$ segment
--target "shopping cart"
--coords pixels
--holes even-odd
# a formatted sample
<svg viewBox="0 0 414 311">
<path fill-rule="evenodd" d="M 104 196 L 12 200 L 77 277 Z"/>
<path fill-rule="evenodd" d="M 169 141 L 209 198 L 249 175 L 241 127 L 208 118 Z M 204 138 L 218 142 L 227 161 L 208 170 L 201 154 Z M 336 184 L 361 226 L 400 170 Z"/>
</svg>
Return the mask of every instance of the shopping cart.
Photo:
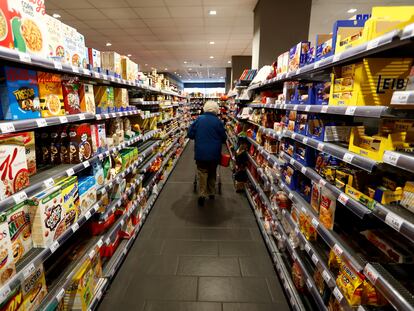
<svg viewBox="0 0 414 311">
<path fill-rule="evenodd" d="M 221 195 L 222 193 L 221 173 L 221 167 L 222 166 L 218 165 L 218 169 L 216 170 L 217 176 L 216 175 L 217 187 L 217 193 Z M 194 193 L 197 193 L 198 180 L 197 177 L 197 168 L 196 170 L 193 185 L 194 186 L 193 189 Z"/>
</svg>

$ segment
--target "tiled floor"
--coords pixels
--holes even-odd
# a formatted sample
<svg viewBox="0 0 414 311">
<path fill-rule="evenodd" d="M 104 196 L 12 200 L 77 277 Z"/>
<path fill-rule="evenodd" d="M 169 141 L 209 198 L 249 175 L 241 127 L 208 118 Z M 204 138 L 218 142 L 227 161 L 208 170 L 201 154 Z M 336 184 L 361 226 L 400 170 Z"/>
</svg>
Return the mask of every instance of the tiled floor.
<svg viewBox="0 0 414 311">
<path fill-rule="evenodd" d="M 175 311 L 252 311 L 289 310 L 287 303 L 251 210 L 244 195 L 238 194 L 234 191 L 230 170 L 222 169 L 223 194 L 216 196 L 216 201 L 208 201 L 203 208 L 197 207 L 197 197 L 193 192 L 194 167 L 192 143 L 187 148 L 159 197 L 135 243 L 112 283 L 98 310 Z"/>
</svg>

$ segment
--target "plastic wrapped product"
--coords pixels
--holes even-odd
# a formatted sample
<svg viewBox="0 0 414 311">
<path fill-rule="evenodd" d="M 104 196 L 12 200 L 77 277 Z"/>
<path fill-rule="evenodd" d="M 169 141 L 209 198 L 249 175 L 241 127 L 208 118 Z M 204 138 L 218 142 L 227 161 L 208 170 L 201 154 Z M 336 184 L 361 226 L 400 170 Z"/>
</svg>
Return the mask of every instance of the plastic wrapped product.
<svg viewBox="0 0 414 311">
<path fill-rule="evenodd" d="M 334 224 L 334 220 L 336 205 L 336 199 L 332 192 L 328 190 L 329 189 L 323 187 L 321 193 L 321 197 L 319 209 L 319 218 L 320 222 L 324 225 L 326 229 L 331 230 L 333 229 Z"/>
</svg>

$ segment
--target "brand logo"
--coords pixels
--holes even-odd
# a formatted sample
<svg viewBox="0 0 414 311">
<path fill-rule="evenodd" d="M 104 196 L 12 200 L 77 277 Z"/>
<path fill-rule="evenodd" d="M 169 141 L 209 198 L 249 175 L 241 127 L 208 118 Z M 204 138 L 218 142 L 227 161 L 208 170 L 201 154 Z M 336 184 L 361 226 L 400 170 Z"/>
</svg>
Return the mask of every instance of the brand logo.
<svg viewBox="0 0 414 311">
<path fill-rule="evenodd" d="M 389 78 L 379 75 L 378 78 L 376 93 L 379 94 L 383 94 L 388 90 L 401 90 L 405 88 L 406 83 L 407 79 L 399 78 Z"/>
</svg>

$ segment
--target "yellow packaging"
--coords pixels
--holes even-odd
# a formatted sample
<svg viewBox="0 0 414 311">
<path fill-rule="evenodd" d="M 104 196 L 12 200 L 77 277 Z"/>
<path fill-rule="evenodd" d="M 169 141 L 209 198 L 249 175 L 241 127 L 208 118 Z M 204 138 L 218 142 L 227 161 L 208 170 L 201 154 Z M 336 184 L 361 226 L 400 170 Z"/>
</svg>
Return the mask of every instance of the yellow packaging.
<svg viewBox="0 0 414 311">
<path fill-rule="evenodd" d="M 414 212 L 414 182 L 410 181 L 407 181 L 403 189 L 403 196 L 401 201 L 401 205 L 406 208 L 412 212 Z"/>
<path fill-rule="evenodd" d="M 362 298 L 362 287 L 363 279 L 354 271 L 343 262 L 340 267 L 340 274 L 337 279 L 336 282 L 338 286 L 342 291 L 349 304 L 352 306 L 357 306 L 361 304 Z"/>
<path fill-rule="evenodd" d="M 115 109 L 116 111 L 120 111 L 125 108 L 129 105 L 128 93 L 127 89 L 121 88 L 114 88 L 114 101 Z"/>
<path fill-rule="evenodd" d="M 65 224 L 66 228 L 68 228 L 77 221 L 78 218 L 81 214 L 79 203 L 78 186 L 77 176 L 71 176 L 65 178 L 55 185 L 61 188 L 61 194 L 63 198 L 63 206 L 65 217 Z"/>
<path fill-rule="evenodd" d="M 357 201 L 366 206 L 370 209 L 373 209 L 375 204 L 375 203 L 374 199 L 365 194 L 358 190 L 354 188 L 350 185 L 346 185 L 345 189 L 345 193 Z"/>
<path fill-rule="evenodd" d="M 41 109 L 41 113 L 42 117 L 50 117 L 61 116 L 65 115 L 64 103 L 63 96 L 62 88 L 61 79 L 60 75 L 51 73 L 43 72 L 37 72 L 38 80 L 39 94 Z"/>
<path fill-rule="evenodd" d="M 44 271 L 42 263 L 40 266 L 36 267 L 35 271 L 27 278 L 23 281 L 22 285 L 23 299 L 24 311 L 32 311 L 37 310 L 45 296 L 47 295 L 47 289 Z"/>
<path fill-rule="evenodd" d="M 65 303 L 64 310 L 87 310 L 93 298 L 95 286 L 94 277 L 94 270 L 93 272 L 91 261 L 87 260 L 82 266 L 78 272 L 74 277 L 71 286 L 66 290 Z"/>
</svg>

